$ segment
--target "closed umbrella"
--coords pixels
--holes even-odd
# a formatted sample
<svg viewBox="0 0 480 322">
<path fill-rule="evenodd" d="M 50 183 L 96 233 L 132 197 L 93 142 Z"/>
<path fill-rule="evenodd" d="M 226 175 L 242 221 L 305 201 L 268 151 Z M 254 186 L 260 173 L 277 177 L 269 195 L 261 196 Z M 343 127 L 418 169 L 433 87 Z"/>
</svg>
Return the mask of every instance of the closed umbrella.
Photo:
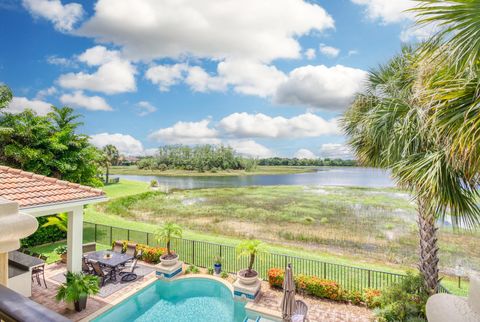
<svg viewBox="0 0 480 322">
<path fill-rule="evenodd" d="M 282 312 L 283 321 L 291 321 L 293 315 L 295 310 L 295 285 L 293 277 L 293 272 L 290 263 L 288 265 L 285 272 L 283 286 Z"/>
</svg>

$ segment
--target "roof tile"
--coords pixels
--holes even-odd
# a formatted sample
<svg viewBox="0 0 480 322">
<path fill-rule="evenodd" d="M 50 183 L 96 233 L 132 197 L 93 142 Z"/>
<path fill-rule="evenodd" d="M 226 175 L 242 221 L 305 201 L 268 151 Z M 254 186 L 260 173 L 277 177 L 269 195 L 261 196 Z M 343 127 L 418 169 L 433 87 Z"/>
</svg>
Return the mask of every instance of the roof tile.
<svg viewBox="0 0 480 322">
<path fill-rule="evenodd" d="M 0 196 L 9 200 L 18 202 L 21 208 L 26 207 L 52 204 L 52 203 L 76 201 L 98 197 L 101 197 L 105 195 L 102 190 L 93 188 L 32 173 L 4 166 L 0 166 Z"/>
</svg>

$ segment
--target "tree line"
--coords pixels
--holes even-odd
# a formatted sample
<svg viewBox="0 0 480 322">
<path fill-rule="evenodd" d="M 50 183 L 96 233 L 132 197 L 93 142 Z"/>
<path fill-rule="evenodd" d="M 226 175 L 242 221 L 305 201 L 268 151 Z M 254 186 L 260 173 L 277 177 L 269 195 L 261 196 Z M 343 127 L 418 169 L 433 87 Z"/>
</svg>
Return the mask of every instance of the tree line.
<svg viewBox="0 0 480 322">
<path fill-rule="evenodd" d="M 256 166 L 256 160 L 242 157 L 235 153 L 234 149 L 230 147 L 221 145 L 200 145 L 196 146 L 178 145 L 167 145 L 159 148 L 155 156 L 144 158 L 137 162 L 138 169 L 160 170 L 175 169 L 196 171 L 200 172 L 226 170 L 243 170 L 252 171 Z"/>
<path fill-rule="evenodd" d="M 335 159 L 326 158 L 324 159 L 319 158 L 313 159 L 286 158 L 277 157 L 270 158 L 264 158 L 258 160 L 258 165 L 267 166 L 356 166 L 356 160 L 345 160 L 337 158 Z"/>
</svg>

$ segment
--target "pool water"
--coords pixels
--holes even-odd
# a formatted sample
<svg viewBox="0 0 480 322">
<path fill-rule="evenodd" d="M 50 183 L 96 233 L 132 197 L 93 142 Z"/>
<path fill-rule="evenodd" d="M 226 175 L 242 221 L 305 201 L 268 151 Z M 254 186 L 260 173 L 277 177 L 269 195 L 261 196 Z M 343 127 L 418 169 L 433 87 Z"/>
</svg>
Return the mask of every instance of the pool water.
<svg viewBox="0 0 480 322">
<path fill-rule="evenodd" d="M 151 322 L 155 321 L 174 322 L 242 322 L 246 315 L 244 307 L 245 303 L 234 300 L 231 290 L 221 282 L 205 278 L 188 278 L 169 282 L 161 280 L 155 282 L 128 298 L 92 321 L 99 322 L 113 321 L 118 322 Z"/>
</svg>

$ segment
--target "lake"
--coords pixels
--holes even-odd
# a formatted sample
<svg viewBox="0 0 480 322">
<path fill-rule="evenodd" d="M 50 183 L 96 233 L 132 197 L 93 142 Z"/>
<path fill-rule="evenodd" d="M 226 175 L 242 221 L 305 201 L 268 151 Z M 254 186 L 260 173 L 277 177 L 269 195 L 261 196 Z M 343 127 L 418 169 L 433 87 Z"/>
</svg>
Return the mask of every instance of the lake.
<svg viewBox="0 0 480 322">
<path fill-rule="evenodd" d="M 295 174 L 269 175 L 235 176 L 203 176 L 199 177 L 195 176 L 181 177 L 161 176 L 121 175 L 115 175 L 121 178 L 132 180 L 148 182 L 152 180 L 157 180 L 160 186 L 168 190 L 175 188 L 180 189 L 210 188 L 221 187 L 256 186 L 279 185 L 303 185 L 352 186 L 378 188 L 389 187 L 393 187 L 394 183 L 391 179 L 389 173 L 383 170 L 371 168 L 349 167 L 323 167 L 314 172 Z"/>
</svg>

